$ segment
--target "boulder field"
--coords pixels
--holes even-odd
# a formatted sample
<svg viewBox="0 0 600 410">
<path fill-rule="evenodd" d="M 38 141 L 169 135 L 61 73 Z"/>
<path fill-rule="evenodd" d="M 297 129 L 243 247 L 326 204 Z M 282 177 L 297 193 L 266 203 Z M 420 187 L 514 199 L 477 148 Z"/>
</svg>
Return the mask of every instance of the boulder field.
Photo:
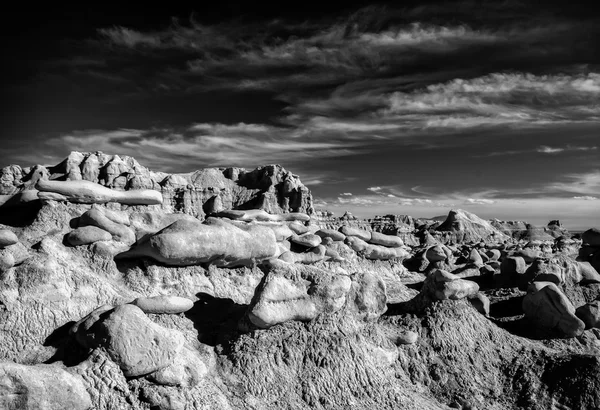
<svg viewBox="0 0 600 410">
<path fill-rule="evenodd" d="M 542 229 L 517 221 L 486 221 L 464 210 L 451 210 L 447 216 L 428 220 L 394 214 L 361 221 L 348 213 L 341 217 L 313 209 L 310 193 L 297 177 L 275 164 L 249 171 L 237 168 L 206 169 L 182 175 L 150 171 L 132 158 L 76 152 L 55 167 L 6 167 L 0 171 L 0 408 L 13 409 L 363 409 L 594 409 L 600 405 L 600 239 L 598 228 L 573 237 L 555 220 Z"/>
</svg>

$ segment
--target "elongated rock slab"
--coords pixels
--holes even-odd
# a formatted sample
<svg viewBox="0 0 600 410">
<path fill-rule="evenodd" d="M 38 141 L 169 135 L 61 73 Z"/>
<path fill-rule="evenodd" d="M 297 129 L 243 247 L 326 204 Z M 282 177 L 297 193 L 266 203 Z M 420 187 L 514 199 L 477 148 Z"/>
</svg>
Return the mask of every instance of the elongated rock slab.
<svg viewBox="0 0 600 410">
<path fill-rule="evenodd" d="M 91 204 L 99 204 L 113 202 L 130 205 L 155 205 L 162 204 L 163 198 L 161 193 L 155 190 L 142 190 L 116 191 L 93 182 L 84 180 L 68 181 L 53 181 L 40 179 L 37 183 L 36 187 L 40 199 L 64 200 L 69 202 Z"/>
</svg>

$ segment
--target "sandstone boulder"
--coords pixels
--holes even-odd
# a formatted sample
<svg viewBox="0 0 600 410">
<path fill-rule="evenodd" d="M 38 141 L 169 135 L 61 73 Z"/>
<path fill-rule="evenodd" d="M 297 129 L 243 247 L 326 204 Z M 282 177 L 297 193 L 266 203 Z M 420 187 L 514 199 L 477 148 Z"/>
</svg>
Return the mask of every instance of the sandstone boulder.
<svg viewBox="0 0 600 410">
<path fill-rule="evenodd" d="M 575 314 L 575 309 L 569 300 L 555 284 L 550 282 L 536 282 L 529 285 L 528 290 L 528 294 L 523 298 L 522 306 L 525 316 L 538 326 L 545 328 L 557 330 L 560 335 L 566 337 L 574 337 L 579 335 L 584 331 L 585 325 Z"/>
<path fill-rule="evenodd" d="M 425 256 L 429 262 L 437 262 L 444 261 L 447 259 L 447 255 L 442 246 L 441 245 L 437 245 L 427 249 Z"/>
<path fill-rule="evenodd" d="M 258 225 L 235 226 L 220 219 L 214 218 L 208 218 L 206 223 L 186 221 L 178 221 L 155 234 L 145 238 L 129 251 L 118 256 L 122 258 L 148 257 L 166 265 L 177 266 L 185 266 L 209 263 L 221 267 L 250 266 L 258 262 L 275 257 L 279 253 L 275 233 L 267 227 Z"/>
<path fill-rule="evenodd" d="M 315 247 L 321 244 L 321 237 L 317 235 L 308 233 L 303 235 L 293 235 L 290 239 L 290 241 L 296 244 L 304 247 L 311 248 Z"/>
<path fill-rule="evenodd" d="M 306 226 L 299 222 L 292 222 L 288 224 L 288 226 L 295 234 L 300 235 L 308 233 L 310 231 L 309 227 Z"/>
<path fill-rule="evenodd" d="M 65 240 L 69 245 L 74 246 L 78 246 L 91 244 L 100 241 L 107 241 L 112 240 L 112 235 L 108 232 L 102 229 L 95 226 L 90 225 L 88 226 L 83 226 L 72 231 L 66 235 Z"/>
<path fill-rule="evenodd" d="M 336 230 L 330 229 L 321 229 L 317 231 L 314 233 L 322 238 L 322 239 L 326 238 L 330 238 L 334 241 L 344 241 L 346 237 L 344 234 Z"/>
<path fill-rule="evenodd" d="M 348 237 L 356 237 L 364 241 L 368 242 L 371 238 L 372 233 L 369 231 L 364 230 L 357 228 L 352 227 L 345 225 L 343 225 L 343 226 L 339 228 L 339 232 L 340 232 Z"/>
<path fill-rule="evenodd" d="M 82 214 L 79 219 L 79 227 L 94 226 L 110 233 L 113 239 L 129 245 L 133 244 L 136 240 L 135 234 L 131 228 L 111 220 L 103 211 L 98 208 L 93 208 Z"/>
<path fill-rule="evenodd" d="M 183 336 L 180 332 L 165 328 L 156 324 L 149 319 L 139 307 L 131 305 L 122 305 L 117 307 L 98 323 L 95 331 L 99 335 L 98 339 L 102 341 L 101 346 L 105 348 L 110 357 L 121 369 L 126 377 L 131 377 L 145 375 L 164 368 L 172 364 L 183 346 L 184 340 Z"/>
<path fill-rule="evenodd" d="M 379 245 L 387 247 L 397 248 L 402 246 L 405 244 L 400 237 L 393 235 L 388 235 L 378 232 L 371 232 L 371 237 L 368 242 L 372 244 Z"/>
<path fill-rule="evenodd" d="M 346 304 L 346 297 L 352 286 L 352 281 L 349 276 L 337 274 L 313 267 L 297 265 L 277 264 L 266 276 L 257 289 L 255 296 L 249 310 L 249 320 L 259 328 L 267 328 L 290 320 L 309 321 L 324 313 L 332 313 L 341 309 Z"/>
<path fill-rule="evenodd" d="M 37 196 L 41 199 L 62 200 L 75 203 L 98 204 L 113 202 L 130 205 L 153 205 L 162 204 L 163 198 L 160 192 L 153 190 L 141 190 L 119 191 L 113 190 L 102 185 L 89 181 L 84 180 L 72 181 L 54 181 L 41 179 L 36 183 L 36 188 L 39 192 Z"/>
<path fill-rule="evenodd" d="M 175 296 L 155 296 L 151 297 L 144 297 L 136 298 L 131 304 L 141 309 L 144 313 L 161 314 L 177 314 L 185 312 L 191 309 L 194 305 L 193 301 L 187 298 Z"/>
<path fill-rule="evenodd" d="M 457 276 L 449 272 L 437 268 L 436 270 L 431 272 L 425 281 L 422 291 L 424 293 L 436 300 L 445 300 L 449 299 L 454 300 L 461 299 L 476 295 L 479 290 L 479 285 L 472 281 L 461 279 Z"/>
<path fill-rule="evenodd" d="M 370 244 L 356 236 L 347 236 L 345 243 L 356 252 L 367 259 L 376 260 L 387 260 L 395 258 L 402 258 L 407 256 L 407 253 L 401 248 L 390 248 L 378 245 Z"/>
</svg>

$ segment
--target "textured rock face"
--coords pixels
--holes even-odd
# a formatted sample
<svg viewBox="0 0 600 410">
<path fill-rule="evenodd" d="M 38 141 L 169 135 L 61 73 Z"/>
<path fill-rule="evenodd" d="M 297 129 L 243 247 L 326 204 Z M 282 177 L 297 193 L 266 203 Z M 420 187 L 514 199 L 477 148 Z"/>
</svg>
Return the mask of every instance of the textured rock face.
<svg viewBox="0 0 600 410">
<path fill-rule="evenodd" d="M 170 174 L 152 171 L 139 164 L 134 158 L 126 156 L 108 155 L 100 152 L 92 153 L 72 152 L 62 163 L 48 169 L 40 166 L 27 170 L 15 165 L 0 169 L 0 195 L 14 195 L 34 188 L 39 180 L 39 188 L 45 191 L 58 189 L 60 185 L 58 181 L 66 181 L 73 187 L 90 183 L 100 184 L 100 188 L 93 189 L 87 194 L 85 190 L 61 190 L 61 195 L 85 202 L 94 196 L 105 200 L 107 193 L 126 205 L 128 198 L 138 195 L 144 190 L 153 190 L 162 193 L 162 205 L 158 205 L 165 212 L 182 212 L 197 217 L 204 217 L 206 213 L 223 209 L 262 209 L 272 214 L 279 214 L 293 212 L 314 213 L 310 191 L 303 185 L 298 177 L 278 165 L 269 165 L 250 171 L 239 168 L 210 168 L 183 174 Z M 142 199 L 148 199 L 147 204 L 154 203 L 159 199 L 151 194 L 142 194 Z M 101 190 L 105 186 L 113 191 Z M 49 179 L 54 181 L 44 182 Z"/>
<path fill-rule="evenodd" d="M 0 408 L 7 410 L 49 410 L 60 409 L 87 410 L 92 408 L 92 402 L 81 378 L 66 371 L 55 365 L 42 365 L 30 366 L 12 363 L 0 363 Z"/>
</svg>

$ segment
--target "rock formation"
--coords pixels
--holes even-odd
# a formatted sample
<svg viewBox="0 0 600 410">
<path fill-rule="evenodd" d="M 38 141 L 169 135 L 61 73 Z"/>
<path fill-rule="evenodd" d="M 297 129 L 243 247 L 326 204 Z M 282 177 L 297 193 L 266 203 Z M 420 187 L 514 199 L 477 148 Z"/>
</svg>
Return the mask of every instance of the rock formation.
<svg viewBox="0 0 600 410">
<path fill-rule="evenodd" d="M 371 408 L 390 409 L 498 409 L 596 408 L 600 402 L 600 238 L 597 228 L 571 239 L 557 220 L 541 231 L 528 225 L 484 220 L 468 212 L 455 209 L 442 218 L 425 219 L 388 215 L 362 221 L 348 213 L 339 218 L 330 213 L 313 211 L 310 194 L 297 177 L 278 166 L 261 167 L 249 172 L 238 168 L 209 169 L 185 174 L 168 174 L 147 170 L 130 157 L 74 153 L 55 167 L 4 167 L 0 172 L 0 323 L 0 408 L 15 409 L 319 409 Z"/>
<path fill-rule="evenodd" d="M 53 167 L 36 166 L 24 169 L 17 165 L 11 165 L 0 169 L 0 205 L 17 205 L 22 202 L 37 199 L 37 195 L 31 194 L 31 199 L 28 191 L 38 189 L 43 198 L 69 200 L 73 202 L 94 203 L 116 201 L 125 204 L 160 204 L 160 209 L 166 213 L 181 212 L 202 218 L 208 213 L 221 211 L 213 206 L 217 200 L 221 209 L 262 209 L 273 215 L 292 212 L 314 213 L 310 191 L 303 185 L 298 177 L 278 165 L 270 165 L 250 171 L 240 168 L 210 168 L 188 173 L 172 174 L 152 171 L 141 165 L 132 157 L 105 154 L 101 152 L 89 153 L 72 152 L 64 161 Z M 159 192 L 163 198 L 155 195 L 153 191 Z"/>
</svg>

